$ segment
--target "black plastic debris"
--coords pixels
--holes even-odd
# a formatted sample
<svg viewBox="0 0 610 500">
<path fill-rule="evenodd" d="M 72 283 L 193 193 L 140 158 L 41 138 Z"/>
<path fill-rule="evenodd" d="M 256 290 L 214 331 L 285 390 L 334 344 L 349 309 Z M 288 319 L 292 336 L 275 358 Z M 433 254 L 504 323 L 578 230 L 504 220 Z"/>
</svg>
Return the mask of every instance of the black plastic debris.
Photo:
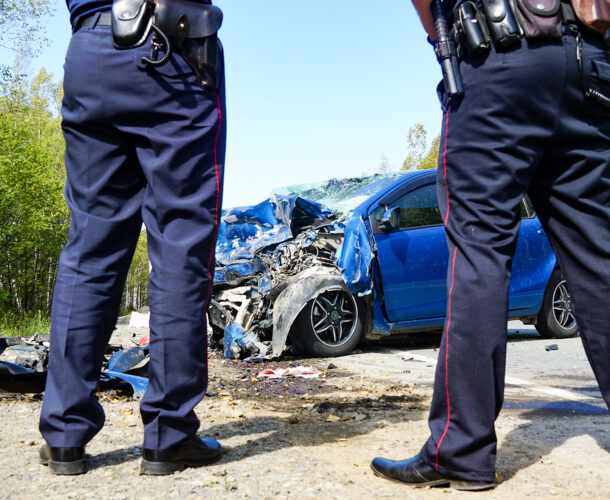
<svg viewBox="0 0 610 500">
<path fill-rule="evenodd" d="M 49 336 L 35 335 L 29 338 L 0 337 L 0 354 L 6 355 L 10 351 L 10 361 L 4 360 L 0 361 L 0 391 L 12 393 L 44 393 L 50 341 Z M 147 373 L 147 367 L 149 359 L 147 346 L 119 350 L 112 355 L 100 377 L 99 386 L 103 389 L 114 389 L 119 390 L 136 398 L 141 398 L 145 392 L 148 384 Z"/>
<path fill-rule="evenodd" d="M 558 345 L 556 344 L 548 344 L 550 345 L 546 345 L 545 348 L 546 351 L 558 350 Z"/>
<path fill-rule="evenodd" d="M 40 393 L 44 391 L 46 380 L 46 372 L 37 372 L 16 364 L 4 361 L 0 361 L 0 390 L 13 393 Z"/>
</svg>

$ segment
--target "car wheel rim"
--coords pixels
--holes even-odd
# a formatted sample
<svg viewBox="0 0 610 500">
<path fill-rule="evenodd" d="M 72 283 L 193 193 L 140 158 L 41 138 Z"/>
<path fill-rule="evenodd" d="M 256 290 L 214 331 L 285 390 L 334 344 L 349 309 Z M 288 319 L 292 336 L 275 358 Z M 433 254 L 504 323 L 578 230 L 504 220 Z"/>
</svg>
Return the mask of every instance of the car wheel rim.
<svg viewBox="0 0 610 500">
<path fill-rule="evenodd" d="M 569 294 L 565 280 L 562 280 L 556 287 L 553 294 L 553 311 L 554 317 L 558 325 L 565 330 L 569 330 L 576 326 L 576 321 L 573 312 Z"/>
<path fill-rule="evenodd" d="M 319 295 L 314 301 L 311 310 L 311 323 L 312 329 L 317 339 L 325 345 L 332 347 L 337 347 L 343 345 L 352 337 L 357 325 L 357 304 L 354 296 L 342 290 L 335 290 L 333 291 L 326 291 Z"/>
</svg>

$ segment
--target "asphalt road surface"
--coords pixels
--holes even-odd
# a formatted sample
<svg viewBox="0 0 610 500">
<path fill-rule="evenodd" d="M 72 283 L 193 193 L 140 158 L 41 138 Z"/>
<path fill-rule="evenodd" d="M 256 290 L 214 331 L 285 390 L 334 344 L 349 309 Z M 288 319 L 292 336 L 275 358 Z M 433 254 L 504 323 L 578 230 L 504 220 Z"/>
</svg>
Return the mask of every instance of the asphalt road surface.
<svg viewBox="0 0 610 500">
<path fill-rule="evenodd" d="M 590 415 L 608 413 L 582 345 L 581 338 L 559 339 L 545 339 L 538 334 L 533 326 L 524 324 L 519 321 L 509 322 L 505 396 L 504 409 L 545 409 L 551 412 Z M 383 378 L 401 383 L 410 383 L 432 390 L 439 343 L 438 333 L 415 339 L 404 339 L 366 347 L 350 355 L 333 361 L 338 366 L 363 373 L 375 378 Z"/>
</svg>

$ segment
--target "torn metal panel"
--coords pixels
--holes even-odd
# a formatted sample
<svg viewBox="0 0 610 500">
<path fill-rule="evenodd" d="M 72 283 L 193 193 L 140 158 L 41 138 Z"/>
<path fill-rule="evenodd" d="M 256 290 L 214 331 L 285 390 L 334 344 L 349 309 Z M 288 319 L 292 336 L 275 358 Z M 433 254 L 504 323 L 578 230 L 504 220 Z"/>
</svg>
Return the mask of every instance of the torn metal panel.
<svg viewBox="0 0 610 500">
<path fill-rule="evenodd" d="M 267 358 L 270 351 L 270 346 L 266 343 L 262 342 L 259 337 L 259 330 L 255 328 L 248 331 L 243 337 L 243 347 L 245 348 L 246 352 L 250 354 L 247 359 L 251 361 L 260 360 L 264 358 Z"/>
<path fill-rule="evenodd" d="M 243 328 L 238 324 L 234 322 L 227 326 L 224 331 L 223 352 L 225 358 L 230 359 L 234 358 L 239 359 L 241 352 L 241 347 L 243 344 L 243 336 L 245 332 Z"/>
<path fill-rule="evenodd" d="M 272 357 L 277 357 L 282 354 L 292 325 L 299 314 L 309 301 L 316 298 L 322 292 L 334 289 L 346 289 L 345 284 L 339 273 L 333 274 L 330 269 L 314 269 L 305 272 L 299 279 L 284 289 L 274 302 L 273 309 Z M 322 271 L 324 274 L 315 274 Z"/>
<path fill-rule="evenodd" d="M 234 263 L 220 268 L 215 271 L 214 278 L 214 283 L 226 283 L 232 286 L 236 286 L 249 276 L 255 273 L 259 272 L 263 269 L 262 264 L 259 258 L 256 258 L 249 261 Z"/>
<path fill-rule="evenodd" d="M 130 391 L 135 398 L 139 399 L 143 397 L 148 385 L 148 379 L 143 377 L 129 374 L 106 370 L 101 373 L 99 384 L 121 389 L 130 388 Z"/>
<path fill-rule="evenodd" d="M 224 357 L 228 359 L 238 359 L 245 356 L 252 358 L 263 358 L 267 356 L 269 350 L 269 346 L 260 341 L 258 332 L 256 328 L 246 331 L 236 323 L 232 323 L 225 328 L 223 349 Z"/>
<path fill-rule="evenodd" d="M 298 234 L 303 226 L 310 225 L 316 219 L 331 216 L 331 212 L 318 203 L 293 196 L 283 196 L 275 195 L 253 207 L 239 207 L 224 211 L 219 230 L 216 248 L 216 261 L 221 267 L 236 263 L 251 261 L 261 249 L 284 242 Z"/>
<path fill-rule="evenodd" d="M 383 295 L 383 289 L 380 282 L 380 279 L 377 265 L 373 265 L 373 276 L 374 286 L 372 296 L 372 324 L 369 330 L 365 337 L 373 339 L 392 334 L 391 333 L 391 326 L 385 319 L 387 315 L 384 310 Z"/>
<path fill-rule="evenodd" d="M 366 227 L 365 222 L 361 217 L 354 216 L 349 221 L 345 229 L 343 244 L 337 252 L 337 265 L 341 269 L 342 275 L 349 290 L 360 295 L 366 294 L 371 292 L 373 286 L 372 271 L 372 265 L 374 257 L 373 246 L 369 232 Z"/>
<path fill-rule="evenodd" d="M 121 350 L 113 354 L 108 362 L 107 367 L 108 370 L 113 372 L 126 373 L 130 371 L 141 369 L 145 366 L 148 359 L 148 347 L 138 347 L 140 346 Z"/>
<path fill-rule="evenodd" d="M 49 336 L 36 334 L 30 338 L 8 337 L 3 337 L 1 343 L 4 348 L 0 350 L 4 358 L 0 363 L 0 389 L 8 392 L 25 393 L 40 393 L 44 391 L 46 379 L 46 372 L 48 360 Z"/>
</svg>

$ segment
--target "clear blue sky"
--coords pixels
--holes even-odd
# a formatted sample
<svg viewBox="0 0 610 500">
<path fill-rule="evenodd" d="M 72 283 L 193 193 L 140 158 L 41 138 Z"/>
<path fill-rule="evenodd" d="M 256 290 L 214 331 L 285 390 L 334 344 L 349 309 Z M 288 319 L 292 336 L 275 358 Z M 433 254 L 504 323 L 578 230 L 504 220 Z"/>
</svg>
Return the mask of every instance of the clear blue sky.
<svg viewBox="0 0 610 500">
<path fill-rule="evenodd" d="M 256 203 L 265 198 L 273 187 L 374 172 L 385 154 L 392 169 L 399 170 L 406 153 L 406 137 L 409 127 L 418 121 L 425 125 L 431 138 L 439 132 L 441 115 L 435 91 L 441 73 L 410 0 L 312 0 L 308 1 L 272 0 L 215 0 L 225 13 L 221 34 L 226 56 L 228 128 L 224 207 Z M 47 24 L 52 44 L 31 66 L 33 72 L 43 65 L 59 79 L 63 76 L 62 64 L 70 36 L 67 10 L 63 0 L 58 0 L 55 16 Z"/>
</svg>

